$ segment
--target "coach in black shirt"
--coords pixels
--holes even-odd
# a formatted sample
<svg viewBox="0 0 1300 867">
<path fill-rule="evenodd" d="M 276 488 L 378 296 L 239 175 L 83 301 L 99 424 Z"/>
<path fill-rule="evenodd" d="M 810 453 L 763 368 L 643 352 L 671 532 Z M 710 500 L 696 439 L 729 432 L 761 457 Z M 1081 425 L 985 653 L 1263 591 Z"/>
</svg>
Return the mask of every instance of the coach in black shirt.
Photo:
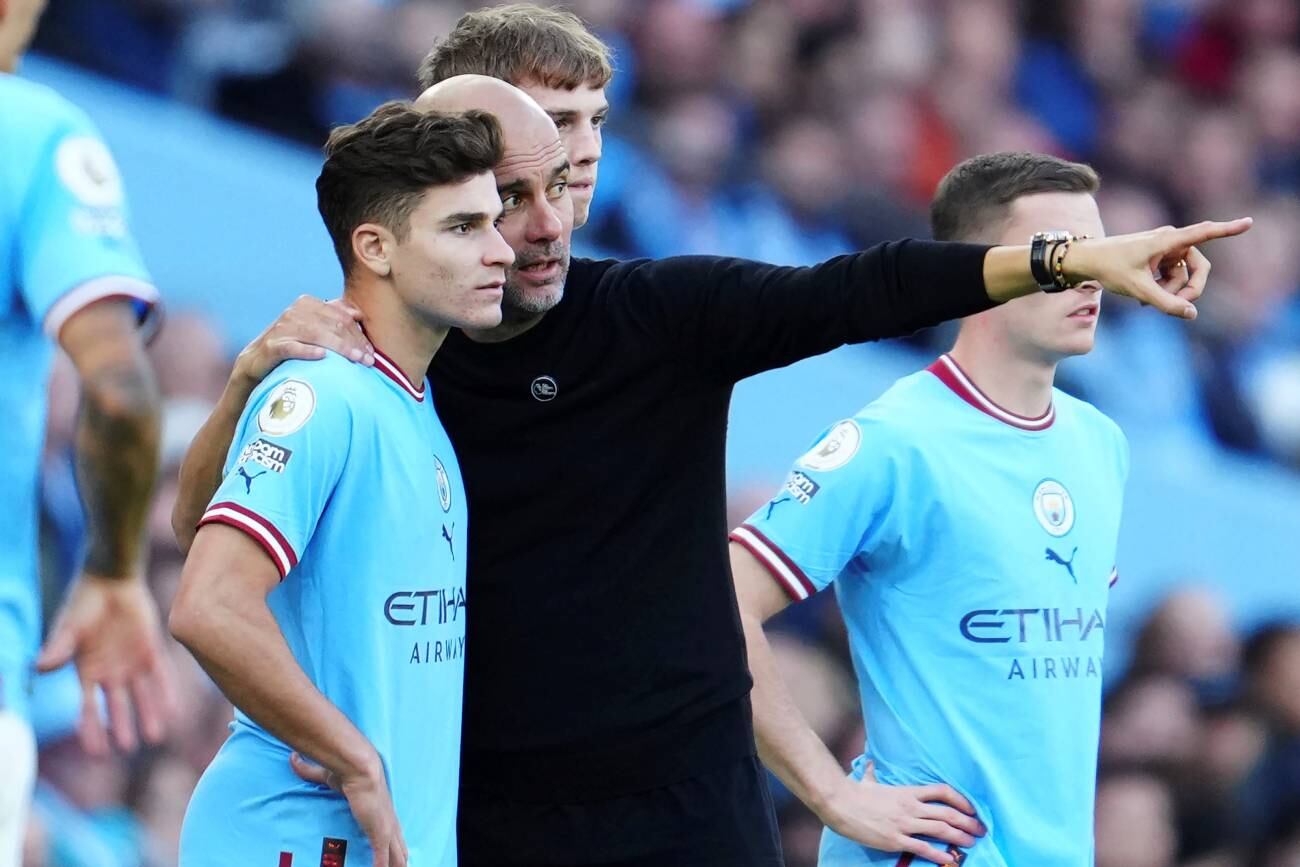
<svg viewBox="0 0 1300 867">
<path fill-rule="evenodd" d="M 625 262 L 568 259 L 573 206 L 563 188 L 565 160 L 553 127 L 539 132 L 534 104 L 508 84 L 476 78 L 446 82 L 421 101 L 440 110 L 483 108 L 501 119 L 508 152 L 496 175 L 507 209 L 500 228 L 518 255 L 508 282 L 503 326 L 489 333 L 451 333 L 429 372 L 435 404 L 456 445 L 469 497 L 469 618 L 461 805 L 461 864 L 542 867 L 577 865 L 773 865 L 781 863 L 771 804 L 755 753 L 748 701 L 750 683 L 726 550 L 724 449 L 729 399 L 736 380 L 850 343 L 900 335 L 1037 290 L 1028 249 L 902 240 L 802 269 L 711 256 Z M 218 478 L 222 456 L 252 383 L 307 342 L 359 357 L 367 348 L 344 308 L 304 298 L 242 354 L 223 400 L 187 455 L 175 523 L 183 542 Z M 1187 316 L 1209 266 L 1191 244 L 1245 226 L 1211 227 L 1076 242 L 1066 257 L 1068 279 L 1091 279 Z M 1147 262 L 1188 262 L 1159 287 Z"/>
</svg>

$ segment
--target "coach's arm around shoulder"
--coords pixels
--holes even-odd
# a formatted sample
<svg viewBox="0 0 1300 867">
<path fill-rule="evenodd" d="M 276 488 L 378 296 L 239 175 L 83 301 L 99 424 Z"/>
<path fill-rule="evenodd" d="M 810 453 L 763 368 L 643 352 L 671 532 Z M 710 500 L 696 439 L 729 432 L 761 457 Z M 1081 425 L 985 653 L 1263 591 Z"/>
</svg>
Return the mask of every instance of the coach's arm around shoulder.
<svg viewBox="0 0 1300 867">
<path fill-rule="evenodd" d="M 171 632 L 189 651 L 232 703 L 280 740 L 297 750 L 290 758 L 296 773 L 304 779 L 334 788 L 345 797 L 356 820 L 370 840 L 375 853 L 374 867 L 406 867 L 407 852 L 391 798 L 381 757 L 363 733 L 316 687 L 299 665 L 266 601 L 282 577 L 265 550 L 240 530 L 214 523 L 200 528 L 188 557 L 168 621 Z M 301 758 L 309 755 L 318 766 Z"/>
<path fill-rule="evenodd" d="M 802 715 L 780 675 L 762 624 L 789 605 L 790 598 L 753 554 L 734 541 L 730 544 L 730 558 L 754 685 L 751 697 L 759 757 L 820 820 L 839 834 L 876 849 L 889 852 L 907 852 L 941 865 L 952 862 L 951 856 L 917 837 L 923 835 L 966 848 L 985 832 L 970 803 L 951 787 L 939 784 L 910 787 L 887 786 L 876 782 L 869 766 L 866 779 L 860 782 L 850 779 Z"/>
<path fill-rule="evenodd" d="M 258 384 L 280 363 L 289 359 L 318 360 L 329 350 L 360 364 L 374 365 L 374 351 L 361 328 L 362 314 L 356 307 L 341 299 L 328 302 L 304 294 L 298 298 L 275 322 L 240 352 L 221 398 L 208 419 L 192 441 L 181 466 L 178 492 L 172 515 L 172 528 L 182 552 L 188 552 L 195 539 L 197 525 L 205 509 L 221 482 L 224 461 L 245 404 Z"/>
<path fill-rule="evenodd" d="M 108 735 L 100 719 L 97 690 L 102 688 L 114 741 L 123 750 L 135 748 L 137 723 L 146 742 L 161 742 L 174 705 L 171 677 L 156 606 L 144 579 L 145 523 L 157 472 L 160 430 L 160 399 L 133 303 L 113 296 L 91 303 L 71 315 L 59 328 L 58 339 L 80 375 L 81 401 L 75 431 L 76 475 L 87 522 L 87 549 L 82 573 L 71 586 L 37 661 L 37 670 L 49 672 L 74 661 L 82 689 L 81 739 L 92 755 L 108 752 Z"/>
</svg>

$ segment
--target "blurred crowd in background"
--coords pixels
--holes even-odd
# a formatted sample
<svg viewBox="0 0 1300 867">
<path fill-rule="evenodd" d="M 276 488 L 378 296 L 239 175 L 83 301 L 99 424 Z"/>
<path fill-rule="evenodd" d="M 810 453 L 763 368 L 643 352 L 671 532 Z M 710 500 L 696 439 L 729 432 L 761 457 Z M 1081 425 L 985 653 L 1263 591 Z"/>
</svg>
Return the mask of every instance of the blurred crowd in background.
<svg viewBox="0 0 1300 867">
<path fill-rule="evenodd" d="M 1066 387 L 1146 432 L 1172 431 L 1252 455 L 1286 473 L 1300 469 L 1300 5 L 1286 0 L 576 0 L 570 4 L 616 49 L 613 107 L 592 221 L 577 237 L 578 251 L 632 257 L 708 251 L 799 264 L 892 238 L 927 235 L 926 205 L 939 177 L 965 155 L 1008 148 L 1046 151 L 1090 162 L 1102 172 L 1102 213 L 1112 234 L 1201 218 L 1256 217 L 1251 233 L 1214 251 L 1213 289 L 1191 328 L 1109 304 L 1096 357 L 1063 370 Z M 1165 600 L 1143 627 L 1129 671 L 1107 687 L 1097 818 L 1099 867 L 1298 867 L 1300 863 L 1300 627 L 1282 623 L 1236 635 L 1211 590 L 1186 588 Z M 466 4 L 426 0 L 54 0 L 34 48 L 143 88 L 316 147 L 333 124 L 355 120 L 386 98 L 414 95 L 414 71 L 431 44 L 453 26 Z M 185 713 L 165 747 L 127 758 L 89 759 L 69 735 L 65 678 L 42 680 L 35 718 L 42 739 L 41 778 L 25 867 L 173 864 L 180 822 L 191 787 L 224 737 L 231 710 L 180 646 L 172 645 Z M 231 362 L 226 341 L 210 322 L 174 312 L 152 349 L 167 401 L 163 479 L 153 515 L 151 582 L 165 611 L 182 567 L 169 525 L 178 460 L 223 384 Z M 811 722 L 846 762 L 861 751 L 863 731 L 833 597 L 824 594 L 785 616 L 780 658 Z M 63 366 L 54 375 L 43 503 L 46 600 L 53 606 L 77 562 L 81 531 L 70 453 L 76 378 Z M 820 825 L 775 783 L 790 867 L 814 864 Z M 943 331 L 911 339 L 938 349 Z"/>
</svg>

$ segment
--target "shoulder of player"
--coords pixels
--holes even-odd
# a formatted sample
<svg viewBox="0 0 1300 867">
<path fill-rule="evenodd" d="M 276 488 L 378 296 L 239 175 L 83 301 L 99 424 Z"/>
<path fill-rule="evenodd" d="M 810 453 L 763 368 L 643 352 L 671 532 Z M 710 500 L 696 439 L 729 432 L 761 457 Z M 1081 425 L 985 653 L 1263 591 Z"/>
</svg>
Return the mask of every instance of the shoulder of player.
<svg viewBox="0 0 1300 867">
<path fill-rule="evenodd" d="M 911 463 L 930 448 L 942 431 L 942 426 L 935 423 L 935 408 L 926 389 L 925 380 L 917 373 L 899 380 L 877 398 L 840 424 L 852 423 L 862 443 L 849 462 L 849 466 L 886 460 L 901 464 Z"/>
<path fill-rule="evenodd" d="M 374 403 L 367 397 L 371 390 L 383 389 L 385 385 L 377 380 L 378 375 L 374 370 L 348 360 L 330 351 L 320 360 L 289 360 L 278 365 L 257 388 L 250 400 L 250 404 L 263 403 L 270 394 L 292 382 L 306 386 L 313 405 L 312 413 L 322 413 L 333 416 L 343 415 L 351 417 L 364 412 Z"/>
<path fill-rule="evenodd" d="M 935 399 L 937 380 L 925 370 L 901 378 L 876 399 L 863 408 L 855 417 L 864 428 L 868 428 L 877 436 L 898 441 L 902 444 L 913 445 L 925 439 L 928 434 L 936 429 L 935 420 L 936 404 Z"/>
<path fill-rule="evenodd" d="M 1099 409 L 1086 401 L 1069 394 L 1059 389 L 1053 389 L 1053 401 L 1058 419 L 1068 417 L 1074 419 L 1077 423 L 1096 427 L 1122 440 L 1125 436 L 1122 430 L 1116 422 Z"/>
<path fill-rule="evenodd" d="M 795 464 L 795 469 L 821 474 L 845 468 L 851 476 L 855 468 L 862 470 L 886 461 L 902 460 L 918 449 L 917 423 L 910 415 L 886 399 L 887 393 L 854 414 L 831 425 Z"/>
<path fill-rule="evenodd" d="M 1092 404 L 1056 389 L 1053 398 L 1057 416 L 1056 424 L 1072 424 L 1085 431 L 1089 441 L 1101 443 L 1109 442 L 1126 465 L 1130 448 L 1127 436 L 1116 422 Z"/>
<path fill-rule="evenodd" d="M 21 133 L 24 139 L 33 144 L 72 130 L 94 130 L 91 121 L 82 109 L 48 86 L 13 75 L 0 76 L 0 99 L 9 109 L 0 116 L 0 127 L 7 127 Z"/>
</svg>

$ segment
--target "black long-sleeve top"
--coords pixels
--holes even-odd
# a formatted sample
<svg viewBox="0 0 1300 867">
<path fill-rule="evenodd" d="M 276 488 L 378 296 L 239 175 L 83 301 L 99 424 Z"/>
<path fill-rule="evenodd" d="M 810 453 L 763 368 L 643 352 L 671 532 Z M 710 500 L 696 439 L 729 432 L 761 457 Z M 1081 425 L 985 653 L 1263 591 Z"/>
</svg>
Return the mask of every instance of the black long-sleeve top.
<svg viewBox="0 0 1300 867">
<path fill-rule="evenodd" d="M 563 300 L 529 331 L 499 344 L 478 344 L 456 331 L 449 336 L 430 369 L 435 405 L 457 448 L 470 508 L 467 663 L 461 797 L 502 797 L 517 801 L 565 803 L 638 791 L 684 779 L 755 753 L 748 695 L 751 685 L 726 549 L 724 450 L 730 395 L 737 380 L 846 344 L 896 336 L 991 307 L 982 279 L 985 246 L 903 240 L 801 269 L 716 257 L 685 257 L 656 261 L 572 261 Z"/>
</svg>

